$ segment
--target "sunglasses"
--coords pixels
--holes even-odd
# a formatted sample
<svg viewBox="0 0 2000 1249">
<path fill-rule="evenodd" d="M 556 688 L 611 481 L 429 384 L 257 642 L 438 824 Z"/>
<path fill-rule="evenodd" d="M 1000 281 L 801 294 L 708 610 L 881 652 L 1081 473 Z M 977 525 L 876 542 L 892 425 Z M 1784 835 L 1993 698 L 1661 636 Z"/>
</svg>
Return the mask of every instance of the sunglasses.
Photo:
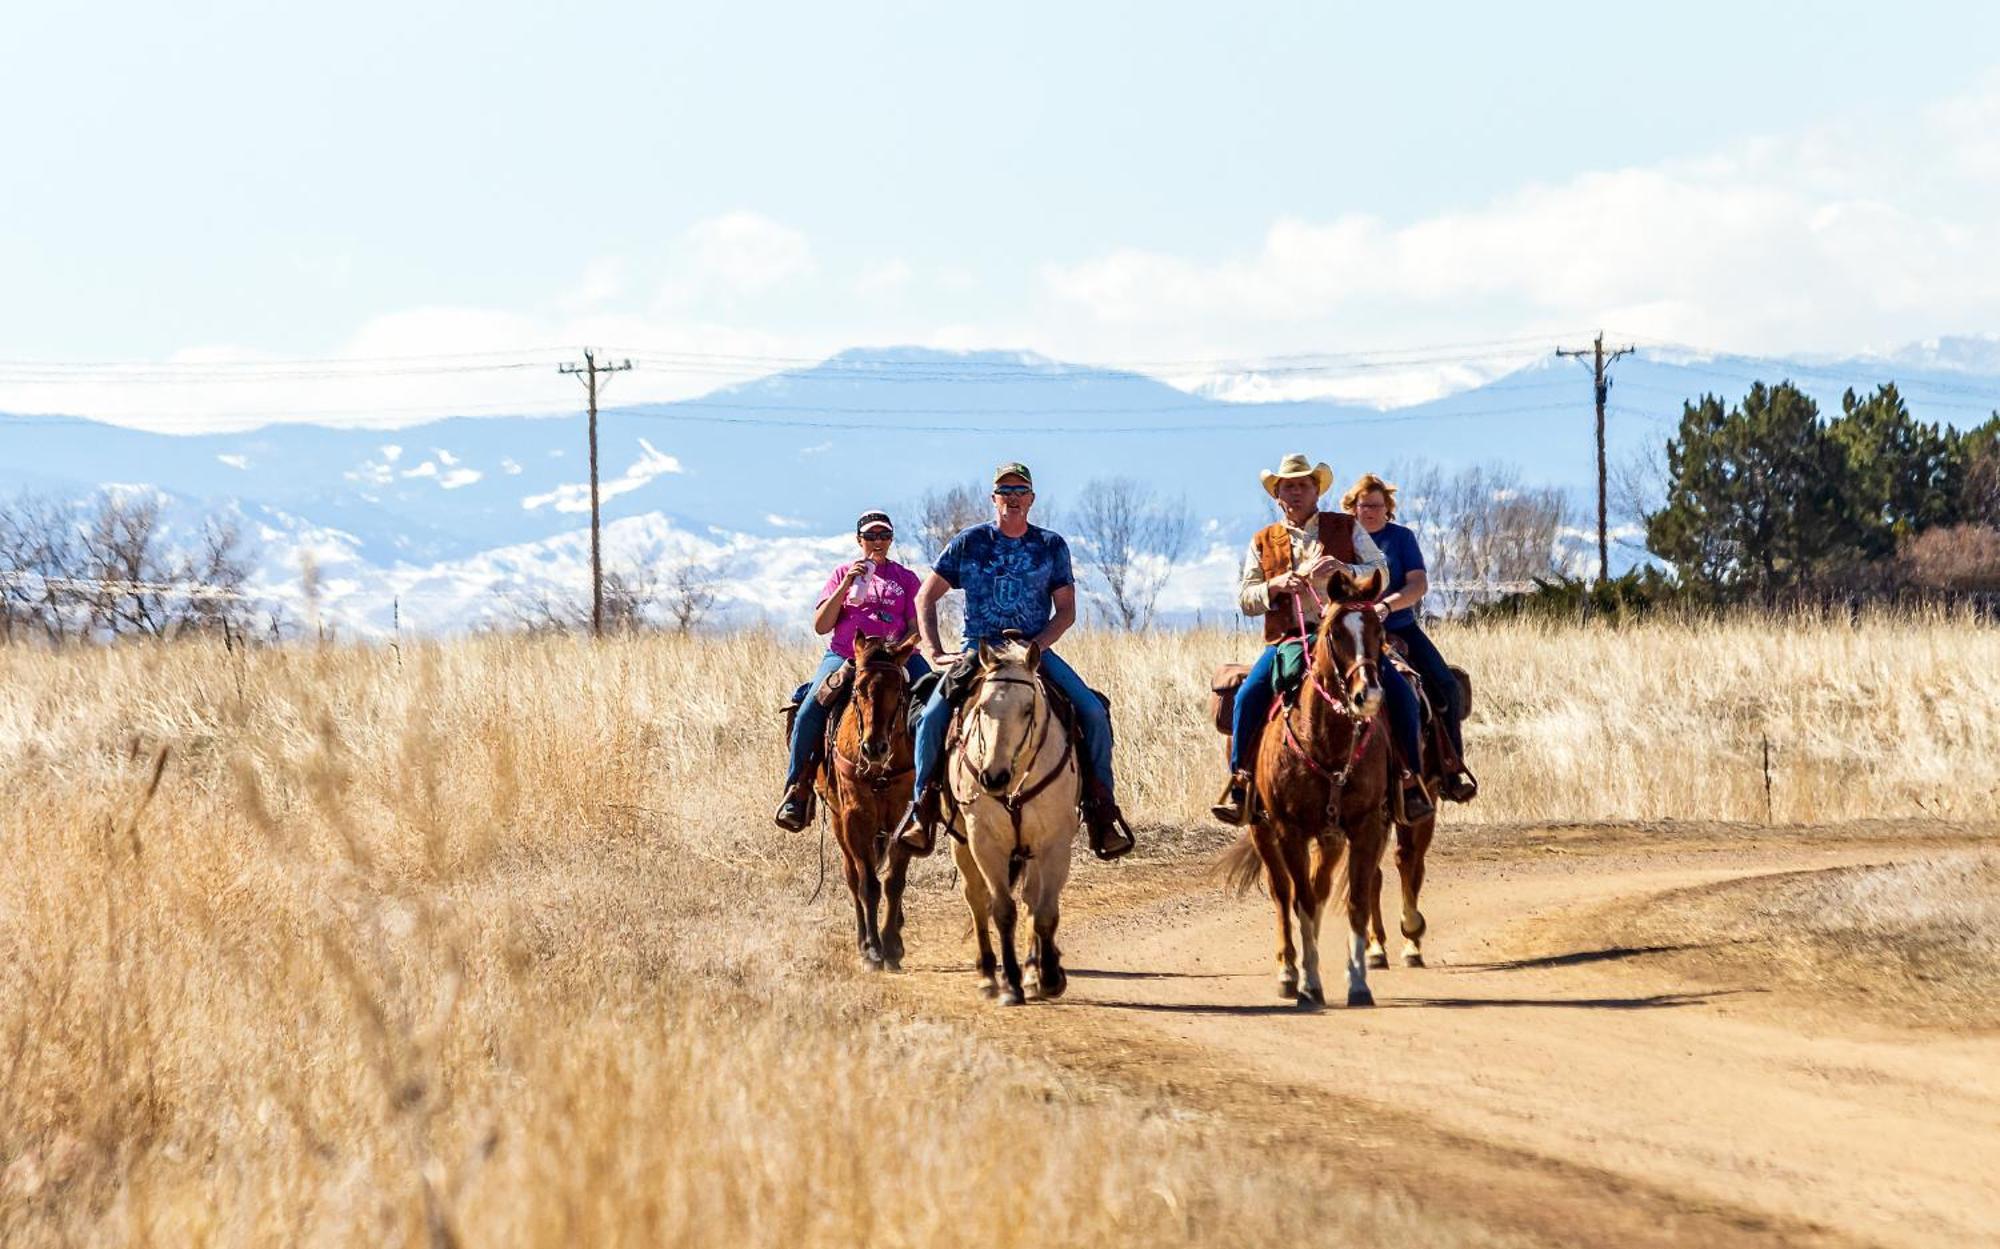
<svg viewBox="0 0 2000 1249">
<path fill-rule="evenodd" d="M 864 532 L 859 536 L 865 541 L 887 541 L 893 538 L 893 531 L 877 529 Z"/>
<path fill-rule="evenodd" d="M 996 496 L 1007 497 L 1015 497 L 1032 494 L 1032 487 L 1023 485 L 996 486 L 994 492 Z"/>
</svg>

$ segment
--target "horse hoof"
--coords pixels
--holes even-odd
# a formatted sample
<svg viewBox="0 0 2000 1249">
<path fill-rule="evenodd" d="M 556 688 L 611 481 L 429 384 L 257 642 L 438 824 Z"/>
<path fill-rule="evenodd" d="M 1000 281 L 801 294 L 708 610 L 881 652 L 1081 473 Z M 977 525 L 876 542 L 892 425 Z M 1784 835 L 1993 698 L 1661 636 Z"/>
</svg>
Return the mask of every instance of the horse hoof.
<svg viewBox="0 0 2000 1249">
<path fill-rule="evenodd" d="M 900 957 L 893 958 L 885 956 L 883 964 L 883 969 L 893 973 L 899 973 L 903 970 Z"/>
<path fill-rule="evenodd" d="M 1298 983 L 1296 973 L 1291 971 L 1286 971 L 1279 974 L 1277 982 L 1278 994 L 1281 998 L 1289 1000 L 1297 998 L 1298 994 Z"/>
<path fill-rule="evenodd" d="M 1015 1007 L 1023 1005 L 1025 1000 L 1023 993 L 1011 988 L 1000 991 L 997 1004 L 1004 1007 Z"/>
<path fill-rule="evenodd" d="M 863 947 L 860 952 L 861 957 L 865 964 L 872 970 L 880 970 L 884 961 L 882 954 L 879 950 Z"/>
<path fill-rule="evenodd" d="M 1296 994 L 1295 1005 L 1301 1012 L 1317 1012 L 1323 1008 L 1324 1003 L 1308 991 L 1301 990 Z"/>
<path fill-rule="evenodd" d="M 1389 965 L 1386 952 L 1371 950 L 1367 955 L 1367 966 L 1371 969 L 1386 969 Z"/>
<path fill-rule="evenodd" d="M 1403 965 L 1408 968 L 1424 968 L 1426 965 L 1424 957 L 1421 952 L 1413 950 L 1405 953 L 1402 959 Z"/>
<path fill-rule="evenodd" d="M 1046 1000 L 1054 1000 L 1061 997 L 1066 992 L 1067 982 L 1066 976 L 1058 975 L 1051 978 L 1045 978 L 1040 987 L 1041 996 Z"/>
<path fill-rule="evenodd" d="M 998 987 L 991 979 L 981 981 L 979 988 L 980 993 L 984 996 L 990 998 L 994 997 L 998 992 Z"/>
<path fill-rule="evenodd" d="M 1372 992 L 1366 986 L 1349 990 L 1347 1001 L 1348 1007 L 1373 1007 L 1375 1003 Z"/>
</svg>

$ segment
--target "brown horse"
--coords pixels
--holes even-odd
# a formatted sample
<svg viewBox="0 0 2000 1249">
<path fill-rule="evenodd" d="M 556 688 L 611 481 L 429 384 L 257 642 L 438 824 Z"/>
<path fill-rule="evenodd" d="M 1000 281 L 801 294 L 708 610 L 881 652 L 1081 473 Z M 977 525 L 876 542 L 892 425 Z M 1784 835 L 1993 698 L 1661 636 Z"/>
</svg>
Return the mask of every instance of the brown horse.
<svg viewBox="0 0 2000 1249">
<path fill-rule="evenodd" d="M 1428 925 L 1419 905 L 1425 874 L 1427 852 L 1433 841 L 1437 820 L 1436 812 L 1414 821 L 1399 818 L 1399 806 L 1391 804 L 1391 817 L 1395 846 L 1395 861 L 1401 885 L 1401 910 L 1399 929 L 1405 940 L 1400 956 L 1405 967 L 1425 967 L 1421 943 Z M 1424 733 L 1424 756 L 1420 770 L 1427 788 L 1434 793 L 1441 788 L 1447 768 L 1463 766 L 1450 752 L 1450 745 L 1434 712 Z M 1384 874 L 1378 863 L 1374 878 L 1368 958 L 1370 968 L 1388 967 L 1385 927 L 1381 901 Z M 1460 711 L 1470 709 L 1471 693 L 1469 678 L 1461 669 L 1451 669 L 1460 687 L 1458 694 Z M 1421 698 L 1428 699 L 1428 693 L 1414 673 L 1408 677 Z"/>
<path fill-rule="evenodd" d="M 829 814 L 854 904 L 859 951 L 868 966 L 899 971 L 903 953 L 903 897 L 910 854 L 888 834 L 911 800 L 914 777 L 913 743 L 909 722 L 907 661 L 919 642 L 915 634 L 894 642 L 857 635 L 851 696 L 836 731 L 829 757 L 821 763 L 816 788 Z M 886 846 L 887 914 L 880 916 L 885 883 L 878 878 Z"/>
<path fill-rule="evenodd" d="M 1223 859 L 1225 874 L 1242 888 L 1255 881 L 1260 863 L 1277 913 L 1281 996 L 1295 997 L 1300 1008 L 1315 1009 L 1326 1003 L 1319 970 L 1319 928 L 1344 847 L 1347 856 L 1348 1006 L 1374 1005 L 1366 980 L 1367 923 L 1388 824 L 1389 748 L 1379 676 L 1382 630 L 1371 605 L 1382 589 L 1380 571 L 1358 581 L 1337 569 L 1329 589 L 1333 597 L 1314 636 L 1306 679 L 1295 704 L 1279 703 L 1258 744 L 1251 828 Z M 1295 922 L 1300 940 L 1295 952 L 1292 929 Z"/>
</svg>

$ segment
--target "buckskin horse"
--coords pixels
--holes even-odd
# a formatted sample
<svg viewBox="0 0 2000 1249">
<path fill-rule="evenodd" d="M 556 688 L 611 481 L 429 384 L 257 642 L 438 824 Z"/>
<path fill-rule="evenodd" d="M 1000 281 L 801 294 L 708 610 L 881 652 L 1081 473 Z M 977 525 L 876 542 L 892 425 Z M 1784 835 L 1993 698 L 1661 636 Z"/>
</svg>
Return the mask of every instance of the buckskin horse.
<svg viewBox="0 0 2000 1249">
<path fill-rule="evenodd" d="M 851 691 L 815 785 L 827 809 L 854 904 L 860 955 L 869 966 L 899 970 L 903 953 L 903 898 L 910 855 L 888 834 L 911 800 L 914 768 L 913 742 L 909 724 L 907 661 L 919 642 L 915 633 L 897 642 L 857 635 Z M 886 916 L 880 915 L 886 891 Z M 886 872 L 881 872 L 886 845 Z"/>
<path fill-rule="evenodd" d="M 1366 980 L 1367 928 L 1388 824 L 1389 748 L 1379 675 L 1383 631 L 1371 605 L 1381 592 L 1380 571 L 1358 580 L 1336 569 L 1297 701 L 1273 703 L 1273 720 L 1261 735 L 1255 764 L 1252 826 L 1222 858 L 1223 873 L 1240 888 L 1247 888 L 1262 870 L 1277 914 L 1280 993 L 1308 1010 L 1326 1004 L 1319 968 L 1319 929 L 1344 847 L 1349 868 L 1346 876 L 1348 1006 L 1374 1005 Z"/>
<path fill-rule="evenodd" d="M 1040 648 L 1033 642 L 1008 642 L 999 646 L 979 645 L 977 674 L 950 751 L 948 781 L 955 805 L 954 854 L 978 939 L 981 990 L 1006 1005 L 1021 1005 L 1031 987 L 1041 999 L 1062 996 L 1067 980 L 1056 941 L 1060 894 L 1070 870 L 1072 845 L 1079 826 L 1080 769 L 1068 728 L 1060 721 L 1038 674 Z M 1035 927 L 1029 964 L 1033 977 L 1025 983 L 1016 950 L 1017 884 Z M 988 920 L 999 937 L 1001 984 L 995 984 L 995 956 Z"/>
</svg>

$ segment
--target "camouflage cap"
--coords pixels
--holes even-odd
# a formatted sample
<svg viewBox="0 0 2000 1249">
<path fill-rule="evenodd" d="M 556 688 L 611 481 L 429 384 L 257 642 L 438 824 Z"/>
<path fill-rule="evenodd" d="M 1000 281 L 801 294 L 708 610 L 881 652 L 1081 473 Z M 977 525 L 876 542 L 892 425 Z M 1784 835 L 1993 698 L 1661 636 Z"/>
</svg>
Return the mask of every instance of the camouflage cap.
<svg viewBox="0 0 2000 1249">
<path fill-rule="evenodd" d="M 1032 487 L 1033 483 L 1032 474 L 1026 465 L 1019 462 L 1009 462 L 999 465 L 994 472 L 993 480 L 996 485 L 1006 476 L 1018 476 L 1027 484 Z"/>
</svg>

